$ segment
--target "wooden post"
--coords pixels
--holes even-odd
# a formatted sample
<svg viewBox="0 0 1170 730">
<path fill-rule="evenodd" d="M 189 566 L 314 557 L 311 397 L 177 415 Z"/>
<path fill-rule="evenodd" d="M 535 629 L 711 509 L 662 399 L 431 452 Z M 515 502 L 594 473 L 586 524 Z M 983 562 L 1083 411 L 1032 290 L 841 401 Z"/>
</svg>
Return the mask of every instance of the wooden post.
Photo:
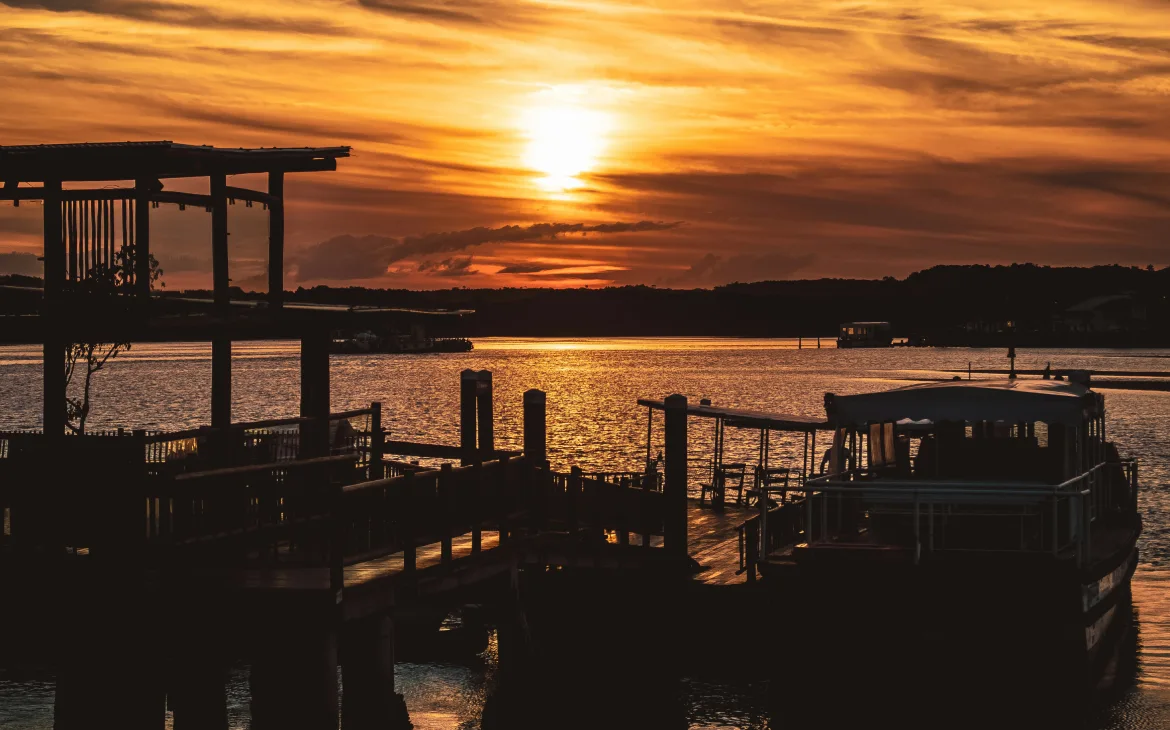
<svg viewBox="0 0 1170 730">
<path fill-rule="evenodd" d="M 475 370 L 466 369 L 461 372 L 460 389 L 460 446 L 463 452 L 461 463 L 467 465 L 473 462 L 473 453 L 476 449 L 476 398 L 478 375 Z"/>
<path fill-rule="evenodd" d="M 61 227 L 61 181 L 45 181 L 43 194 L 44 298 L 42 314 L 46 322 L 42 351 L 43 357 L 43 402 L 42 413 L 43 433 L 54 438 L 62 436 L 65 430 L 65 404 L 66 392 L 64 376 L 65 343 L 61 333 L 63 314 L 62 292 L 66 271 L 65 251 Z"/>
<path fill-rule="evenodd" d="M 403 476 L 401 507 L 402 518 L 400 522 L 403 528 L 402 533 L 404 564 L 404 572 L 415 572 L 417 561 L 417 554 L 415 542 L 416 538 L 414 528 L 416 517 L 413 513 L 414 493 L 414 471 L 410 470 L 405 472 Z"/>
<path fill-rule="evenodd" d="M 227 213 L 226 176 L 222 174 L 210 175 L 210 195 L 212 199 L 212 255 L 213 277 L 213 296 L 216 313 L 221 316 L 226 315 L 230 307 L 230 291 Z"/>
<path fill-rule="evenodd" d="M 578 466 L 572 466 L 570 473 L 566 494 L 566 518 L 568 533 L 577 534 L 579 521 L 578 510 L 582 488 L 582 472 Z"/>
<path fill-rule="evenodd" d="M 134 222 L 134 260 L 135 264 L 134 283 L 137 298 L 142 305 L 150 301 L 150 224 L 151 194 L 158 181 L 139 179 L 135 181 Z"/>
<path fill-rule="evenodd" d="M 441 563 L 449 563 L 452 559 L 452 540 L 453 524 L 455 517 L 455 500 L 454 485 L 452 477 L 452 466 L 449 462 L 441 465 L 438 480 L 438 490 L 444 528 L 441 540 Z"/>
<path fill-rule="evenodd" d="M 344 629 L 342 653 L 344 692 L 342 696 L 342 727 L 346 730 L 404 730 L 411 727 L 404 699 L 395 690 L 394 628 L 392 618 L 386 614 L 348 624 Z"/>
<path fill-rule="evenodd" d="M 329 451 L 329 439 L 328 418 L 330 409 L 329 376 L 329 337 L 326 331 L 318 330 L 302 336 L 300 365 L 301 377 L 301 397 L 300 416 L 307 418 L 313 418 L 314 422 L 301 424 L 301 446 L 302 456 L 326 456 Z"/>
<path fill-rule="evenodd" d="M 480 553 L 482 544 L 483 500 L 484 485 L 482 463 L 478 460 L 474 462 L 472 479 L 473 487 L 471 510 L 472 514 L 471 551 L 473 555 Z"/>
<path fill-rule="evenodd" d="M 291 727 L 335 730 L 338 726 L 337 639 L 334 622 L 317 615 L 272 617 L 261 630 L 267 634 L 252 664 L 250 677 L 252 718 L 251 727 L 255 730 L 284 730 Z"/>
<path fill-rule="evenodd" d="M 629 489 L 630 485 L 630 480 L 628 476 L 621 476 L 618 483 L 617 497 L 617 513 L 616 532 L 619 545 L 626 546 L 629 544 L 629 536 L 627 514 L 630 493 Z"/>
<path fill-rule="evenodd" d="M 478 425 L 479 449 L 484 459 L 491 459 L 490 455 L 494 450 L 494 423 L 492 373 L 486 369 L 478 372 L 478 380 L 476 393 Z"/>
<path fill-rule="evenodd" d="M 282 308 L 284 288 L 284 207 L 283 203 L 284 193 L 284 174 L 280 171 L 271 171 L 268 177 L 268 193 L 273 198 L 269 205 L 269 227 L 268 298 L 269 306 L 272 311 L 278 311 Z"/>
<path fill-rule="evenodd" d="M 231 422 L 232 378 L 232 342 L 229 335 L 215 337 L 212 342 L 211 420 L 212 428 L 223 429 L 229 427 Z"/>
<path fill-rule="evenodd" d="M 687 539 L 687 400 L 685 396 L 675 394 L 665 398 L 665 484 L 664 489 L 665 511 L 665 524 L 664 547 L 672 554 L 680 558 L 688 557 Z"/>
<path fill-rule="evenodd" d="M 378 402 L 371 402 L 369 469 L 368 479 L 373 480 L 384 478 L 384 467 L 383 463 L 385 443 L 385 432 L 382 425 L 382 404 Z"/>
<path fill-rule="evenodd" d="M 495 502 L 499 541 L 502 544 L 508 540 L 511 527 L 509 514 L 513 505 L 508 480 L 509 455 L 502 455 L 497 463 L 497 472 L 494 487 Z"/>
<path fill-rule="evenodd" d="M 523 394 L 523 447 L 525 455 L 531 465 L 537 465 L 547 460 L 546 394 L 542 391 L 537 389 L 530 389 Z"/>
</svg>

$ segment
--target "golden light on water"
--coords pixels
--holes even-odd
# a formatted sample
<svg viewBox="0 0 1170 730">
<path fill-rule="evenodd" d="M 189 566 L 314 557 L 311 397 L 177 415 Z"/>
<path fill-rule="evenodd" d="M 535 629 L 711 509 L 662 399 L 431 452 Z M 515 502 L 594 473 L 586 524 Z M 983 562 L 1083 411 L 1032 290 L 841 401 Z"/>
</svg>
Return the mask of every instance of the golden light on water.
<svg viewBox="0 0 1170 730">
<path fill-rule="evenodd" d="M 582 186 L 580 176 L 595 169 L 605 148 L 612 121 L 610 114 L 589 107 L 565 93 L 555 90 L 546 98 L 542 98 L 523 114 L 521 123 L 527 142 L 523 155 L 523 162 L 529 168 L 543 175 L 536 182 L 542 189 L 553 192 L 569 190 Z"/>
</svg>

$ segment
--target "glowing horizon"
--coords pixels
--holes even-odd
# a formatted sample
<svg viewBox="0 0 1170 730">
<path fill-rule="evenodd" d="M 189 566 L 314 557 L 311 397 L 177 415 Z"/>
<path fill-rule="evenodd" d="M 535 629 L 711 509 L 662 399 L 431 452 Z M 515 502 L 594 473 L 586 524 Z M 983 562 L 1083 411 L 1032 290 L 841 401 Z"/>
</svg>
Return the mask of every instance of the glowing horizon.
<svg viewBox="0 0 1170 730">
<path fill-rule="evenodd" d="M 474 0 L 321 0 L 232 3 L 222 0 L 0 0 L 0 78 L 8 103 L 0 106 L 0 144 L 159 139 L 230 146 L 353 144 L 355 154 L 334 173 L 289 179 L 289 283 L 420 288 L 463 286 L 595 286 L 630 283 L 695 286 L 774 278 L 900 275 L 938 263 L 1170 264 L 1164 237 L 1170 221 L 1170 129 L 1162 122 L 1170 81 L 1170 6 L 1143 0 L 1104 5 L 1068 0 L 1028 9 L 988 0 L 926 8 L 899 1 L 798 3 L 560 1 L 487 4 Z M 159 254 L 171 289 L 207 285 L 210 259 L 202 213 L 154 210 Z M 233 282 L 263 288 L 264 222 L 261 212 L 231 209 Z M 32 267 L 40 250 L 38 209 L 0 207 L 0 268 Z"/>
</svg>

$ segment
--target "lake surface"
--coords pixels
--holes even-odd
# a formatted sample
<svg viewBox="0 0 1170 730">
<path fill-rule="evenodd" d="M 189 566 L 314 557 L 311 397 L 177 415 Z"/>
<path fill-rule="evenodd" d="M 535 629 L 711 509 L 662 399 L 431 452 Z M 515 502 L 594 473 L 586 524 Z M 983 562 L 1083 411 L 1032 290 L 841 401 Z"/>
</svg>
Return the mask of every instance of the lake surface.
<svg viewBox="0 0 1170 730">
<path fill-rule="evenodd" d="M 447 443 L 458 442 L 459 372 L 467 368 L 493 371 L 497 447 L 520 447 L 522 392 L 537 387 L 548 393 L 548 450 L 554 468 L 639 469 L 646 452 L 647 412 L 635 405 L 638 398 L 681 393 L 692 399 L 709 398 L 717 405 L 811 415 L 822 414 L 824 392 L 851 393 L 886 389 L 918 381 L 953 377 L 954 371 L 1008 366 L 1003 349 L 898 348 L 879 350 L 796 349 L 796 340 L 681 338 L 659 339 L 476 339 L 474 352 L 460 354 L 333 356 L 331 410 L 349 410 L 382 401 L 385 423 L 396 438 Z M 1132 686 L 1087 722 L 1087 728 L 1170 728 L 1170 499 L 1165 492 L 1170 472 L 1170 393 L 1105 389 L 1109 434 L 1123 454 L 1139 457 L 1145 525 L 1140 567 L 1132 588 L 1138 625 L 1137 676 Z M 209 423 L 210 346 L 201 344 L 142 344 L 123 355 L 96 376 L 91 426 L 175 430 Z M 481 660 L 460 664 L 398 665 L 398 681 L 417 729 L 474 728 L 491 685 L 495 656 L 490 648 Z M 233 418 L 241 421 L 297 415 L 299 392 L 297 343 L 237 343 L 234 353 Z M 684 684 L 684 700 L 691 728 L 765 728 L 769 718 L 759 687 L 694 680 Z M 0 429 L 40 427 L 40 348 L 0 348 Z M 1019 369 L 1062 368 L 1144 371 L 1170 370 L 1170 350 L 1035 350 L 1019 349 L 1016 364 Z M 51 728 L 52 678 L 0 675 L 0 728 Z M 758 433 L 728 429 L 724 458 L 753 463 Z M 247 728 L 247 670 L 233 672 L 230 698 L 233 727 Z M 711 425 L 700 421 L 690 427 L 692 456 L 711 452 Z M 799 445 L 772 439 L 772 458 L 799 458 Z M 650 448 L 655 454 L 662 449 L 660 414 L 654 424 Z"/>
</svg>

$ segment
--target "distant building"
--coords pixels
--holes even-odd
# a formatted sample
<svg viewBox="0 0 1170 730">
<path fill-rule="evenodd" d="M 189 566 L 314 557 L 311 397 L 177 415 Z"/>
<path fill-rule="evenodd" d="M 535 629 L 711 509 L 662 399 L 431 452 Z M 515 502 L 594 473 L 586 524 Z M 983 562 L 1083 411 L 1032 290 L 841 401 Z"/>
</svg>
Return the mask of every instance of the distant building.
<svg viewBox="0 0 1170 730">
<path fill-rule="evenodd" d="M 1094 333 L 1125 333 L 1145 330 L 1147 325 L 1147 314 L 1145 306 L 1131 294 L 1119 294 L 1093 297 L 1068 308 L 1059 318 L 1060 329 L 1067 332 Z"/>
</svg>

